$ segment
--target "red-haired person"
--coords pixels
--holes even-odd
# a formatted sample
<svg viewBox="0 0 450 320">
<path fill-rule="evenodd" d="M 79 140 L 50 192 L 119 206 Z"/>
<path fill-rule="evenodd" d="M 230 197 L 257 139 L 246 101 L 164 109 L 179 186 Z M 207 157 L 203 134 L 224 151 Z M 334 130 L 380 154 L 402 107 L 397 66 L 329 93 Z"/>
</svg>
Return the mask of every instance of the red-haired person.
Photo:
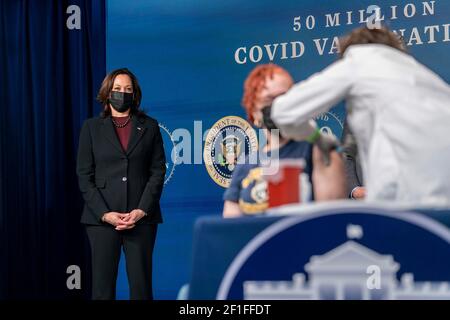
<svg viewBox="0 0 450 320">
<path fill-rule="evenodd" d="M 277 148 L 279 159 L 304 159 L 306 164 L 305 171 L 313 182 L 315 200 L 328 200 L 340 198 L 345 198 L 345 187 L 339 187 L 345 183 L 343 163 L 336 151 L 331 154 L 331 166 L 325 166 L 322 161 L 320 151 L 314 147 L 314 166 L 322 170 L 313 169 L 313 148 L 311 144 L 305 141 L 297 142 L 281 136 L 274 140 L 263 122 L 263 109 L 272 103 L 273 99 L 289 90 L 294 82 L 289 73 L 280 66 L 273 64 L 263 64 L 253 69 L 245 81 L 242 104 L 247 114 L 247 118 L 255 127 L 264 129 L 267 143 L 263 146 L 263 152 L 269 156 Z M 223 216 L 227 218 L 260 213 L 265 211 L 268 206 L 267 184 L 262 176 L 262 169 L 260 159 L 254 163 L 250 163 L 249 156 L 244 163 L 238 163 L 233 172 L 231 183 L 224 195 L 224 201 Z M 316 180 L 322 187 L 319 191 L 315 185 Z M 320 183 L 323 181 L 336 181 L 337 183 Z"/>
</svg>

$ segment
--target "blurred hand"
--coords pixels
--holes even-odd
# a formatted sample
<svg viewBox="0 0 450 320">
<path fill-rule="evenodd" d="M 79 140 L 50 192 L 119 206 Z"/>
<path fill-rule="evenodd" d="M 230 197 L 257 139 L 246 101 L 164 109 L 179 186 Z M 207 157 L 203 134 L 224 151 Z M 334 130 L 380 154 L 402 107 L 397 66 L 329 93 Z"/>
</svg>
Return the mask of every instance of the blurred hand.
<svg viewBox="0 0 450 320">
<path fill-rule="evenodd" d="M 366 188 L 364 187 L 357 187 L 352 191 L 352 195 L 351 196 L 355 199 L 359 200 L 363 200 L 366 196 Z"/>
<path fill-rule="evenodd" d="M 139 209 L 135 209 L 129 213 L 123 218 L 123 222 L 127 224 L 123 226 L 120 226 L 120 225 L 116 227 L 116 230 L 121 230 L 130 229 L 135 226 L 136 223 L 145 216 L 145 212 L 144 211 Z"/>
<path fill-rule="evenodd" d="M 130 223 L 125 220 L 129 215 L 129 213 L 108 212 L 104 214 L 102 220 L 116 227 L 116 230 L 121 230 L 130 229 L 134 227 L 134 223 Z"/>
<path fill-rule="evenodd" d="M 329 155 L 328 164 L 326 162 L 327 160 L 319 147 L 315 145 L 313 148 L 313 170 L 312 177 L 315 201 L 327 201 L 347 198 L 346 177 L 344 163 L 341 155 L 335 151 L 330 151 Z"/>
</svg>

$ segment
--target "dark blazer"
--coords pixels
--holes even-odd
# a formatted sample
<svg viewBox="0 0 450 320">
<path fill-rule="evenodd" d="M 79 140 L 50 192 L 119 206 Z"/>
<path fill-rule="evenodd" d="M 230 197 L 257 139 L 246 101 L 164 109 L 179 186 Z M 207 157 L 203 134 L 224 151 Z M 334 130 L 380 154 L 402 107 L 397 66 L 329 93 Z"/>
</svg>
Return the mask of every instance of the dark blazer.
<svg viewBox="0 0 450 320">
<path fill-rule="evenodd" d="M 351 193 L 355 187 L 363 186 L 363 178 L 362 171 L 358 154 L 358 150 L 357 146 L 356 141 L 348 125 L 347 121 L 345 121 L 343 131 L 341 142 L 342 140 L 344 147 L 343 151 L 345 168 L 347 179 L 347 184 L 348 188 L 347 193 L 349 197 L 351 197 Z"/>
<path fill-rule="evenodd" d="M 84 122 L 80 135 L 77 163 L 77 173 L 80 187 L 85 203 L 80 223 L 92 225 L 101 225 L 106 224 L 100 220 L 104 213 L 112 211 L 124 213 L 137 209 L 141 209 L 149 214 L 137 223 L 162 223 L 162 218 L 159 202 L 163 187 L 166 168 L 163 143 L 157 120 L 144 115 L 142 116 L 133 116 L 131 120 L 132 129 L 128 146 L 126 153 L 122 148 L 110 117 L 89 119 Z"/>
</svg>

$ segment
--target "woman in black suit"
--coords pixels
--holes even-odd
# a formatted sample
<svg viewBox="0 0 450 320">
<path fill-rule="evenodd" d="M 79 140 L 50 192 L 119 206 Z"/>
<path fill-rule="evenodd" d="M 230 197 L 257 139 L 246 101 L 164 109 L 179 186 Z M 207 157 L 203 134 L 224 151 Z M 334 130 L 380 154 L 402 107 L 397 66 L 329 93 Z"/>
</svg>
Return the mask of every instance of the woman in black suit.
<svg viewBox="0 0 450 320">
<path fill-rule="evenodd" d="M 77 163 L 77 173 L 80 187 L 85 203 L 81 223 L 85 224 L 91 248 L 92 258 L 92 299 L 115 299 L 115 290 L 120 254 L 122 246 L 125 254 L 131 299 L 152 299 L 152 255 L 157 229 L 157 224 L 163 222 L 159 202 L 163 187 L 165 172 L 165 159 L 162 138 L 157 121 L 140 111 L 141 91 L 136 77 L 127 69 L 119 69 L 112 72 L 105 77 L 97 98 L 105 108 L 100 117 L 86 120 L 81 130 Z"/>
</svg>

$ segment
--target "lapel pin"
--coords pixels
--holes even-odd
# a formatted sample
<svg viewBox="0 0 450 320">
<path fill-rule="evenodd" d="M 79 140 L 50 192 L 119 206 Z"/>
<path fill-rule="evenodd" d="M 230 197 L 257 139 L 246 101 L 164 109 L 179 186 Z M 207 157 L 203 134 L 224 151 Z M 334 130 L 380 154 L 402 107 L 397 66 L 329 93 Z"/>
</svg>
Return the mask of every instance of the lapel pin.
<svg viewBox="0 0 450 320">
<path fill-rule="evenodd" d="M 138 130 L 142 130 L 142 128 L 141 127 L 137 127 Z"/>
</svg>

